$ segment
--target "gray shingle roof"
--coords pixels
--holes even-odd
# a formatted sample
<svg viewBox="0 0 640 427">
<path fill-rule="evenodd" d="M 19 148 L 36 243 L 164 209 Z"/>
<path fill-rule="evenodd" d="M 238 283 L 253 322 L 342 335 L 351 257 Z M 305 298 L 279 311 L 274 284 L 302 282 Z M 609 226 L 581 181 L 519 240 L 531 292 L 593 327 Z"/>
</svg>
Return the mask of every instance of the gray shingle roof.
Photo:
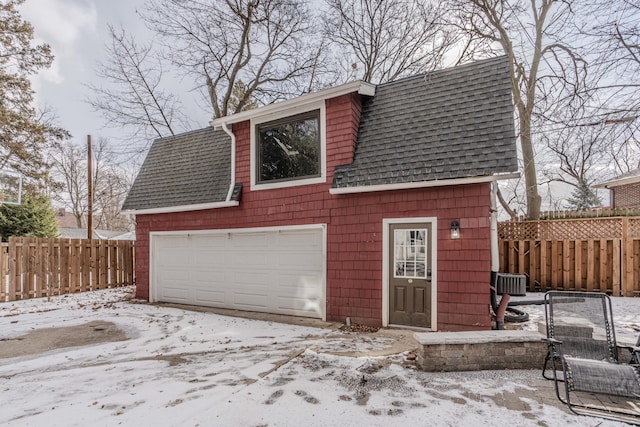
<svg viewBox="0 0 640 427">
<path fill-rule="evenodd" d="M 517 171 L 513 109 L 507 57 L 500 57 L 405 79 L 377 86 L 375 96 L 364 99 L 355 155 L 353 164 L 336 167 L 333 188 L 340 188 L 427 181 L 492 175 L 497 173 Z M 124 211 L 174 207 L 224 201 L 230 185 L 230 139 L 224 131 L 208 128 L 155 140 L 123 206 Z M 238 200 L 240 191 L 238 187 L 234 199 Z"/>
<path fill-rule="evenodd" d="M 517 170 L 513 107 L 507 57 L 499 57 L 404 79 L 377 86 L 375 96 L 364 100 L 355 155 L 353 163 L 336 168 L 332 187 L 341 188 L 484 176 Z"/>
<path fill-rule="evenodd" d="M 122 210 L 139 210 L 225 201 L 230 183 L 230 138 L 223 130 L 215 131 L 211 126 L 203 129 L 156 140 L 153 144 L 123 205 Z"/>
</svg>

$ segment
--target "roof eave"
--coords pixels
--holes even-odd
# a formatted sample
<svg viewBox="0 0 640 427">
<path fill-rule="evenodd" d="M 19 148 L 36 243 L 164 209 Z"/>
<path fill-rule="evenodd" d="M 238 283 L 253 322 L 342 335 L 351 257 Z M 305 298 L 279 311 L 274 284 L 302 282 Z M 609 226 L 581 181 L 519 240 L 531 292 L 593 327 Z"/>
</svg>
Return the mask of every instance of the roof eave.
<svg viewBox="0 0 640 427">
<path fill-rule="evenodd" d="M 362 81 L 355 81 L 341 85 L 306 94 L 295 98 L 238 113 L 232 115 L 214 119 L 210 121 L 210 125 L 217 129 L 222 127 L 223 124 L 230 124 L 237 123 L 295 108 L 316 102 L 337 97 L 351 93 L 356 93 L 367 96 L 374 96 L 376 88 L 373 84 Z"/>
<path fill-rule="evenodd" d="M 120 214 L 129 215 L 138 215 L 155 214 L 170 213 L 190 211 L 201 210 L 214 209 L 239 206 L 239 201 L 222 201 L 220 202 L 215 202 L 198 204 L 184 205 L 154 208 L 144 209 L 136 209 L 122 210 Z"/>
<path fill-rule="evenodd" d="M 616 179 L 599 184 L 595 185 L 594 184 L 594 188 L 601 189 L 609 189 L 613 187 L 638 183 L 640 182 L 640 176 L 628 177 L 630 178 Z"/>
<path fill-rule="evenodd" d="M 330 194 L 338 195 L 343 194 L 347 194 L 373 192 L 399 190 L 422 188 L 436 187 L 480 183 L 519 178 L 521 173 L 512 173 L 473 177 L 458 178 L 426 181 L 402 183 L 386 184 L 358 186 L 359 187 L 332 188 L 329 190 Z"/>
</svg>

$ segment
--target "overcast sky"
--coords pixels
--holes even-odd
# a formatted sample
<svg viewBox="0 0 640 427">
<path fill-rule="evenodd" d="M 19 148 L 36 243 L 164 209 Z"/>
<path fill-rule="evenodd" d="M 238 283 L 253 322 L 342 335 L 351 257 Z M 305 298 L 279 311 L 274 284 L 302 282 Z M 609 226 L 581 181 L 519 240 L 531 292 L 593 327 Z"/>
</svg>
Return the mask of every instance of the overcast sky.
<svg viewBox="0 0 640 427">
<path fill-rule="evenodd" d="M 27 0 L 21 8 L 23 18 L 32 23 L 35 29 L 36 42 L 49 44 L 52 48 L 55 58 L 51 68 L 40 73 L 33 81 L 38 106 L 46 105 L 56 112 L 60 125 L 72 133 L 74 141 L 81 143 L 86 140 L 86 135 L 90 133 L 93 137 L 104 136 L 113 138 L 122 137 L 117 130 L 103 128 L 104 122 L 98 113 L 92 111 L 85 100 L 92 93 L 83 85 L 89 82 L 99 82 L 94 76 L 98 61 L 103 60 L 105 55 L 104 45 L 109 41 L 107 27 L 109 23 L 117 27 L 121 25 L 134 36 L 142 38 L 148 37 L 148 33 L 136 15 L 136 9 L 143 6 L 145 0 Z M 194 114 L 199 115 L 194 122 L 201 127 L 207 126 L 207 116 L 193 104 Z"/>
<path fill-rule="evenodd" d="M 84 85 L 89 82 L 100 83 L 95 76 L 95 70 L 99 61 L 104 60 L 105 52 L 104 46 L 109 40 L 107 27 L 109 23 L 117 27 L 122 26 L 139 40 L 149 39 L 150 35 L 136 14 L 136 9 L 142 9 L 145 0 L 27 0 L 21 9 L 24 18 L 33 24 L 37 43 L 49 43 L 52 48 L 55 58 L 51 68 L 42 72 L 33 80 L 36 93 L 36 101 L 39 107 L 48 106 L 58 115 L 59 125 L 71 132 L 76 143 L 84 144 L 87 133 L 96 138 L 102 136 L 109 138 L 115 146 L 123 147 L 121 141 L 125 135 L 116 129 L 104 128 L 104 122 L 99 113 L 93 112 L 85 100 L 92 94 Z M 182 100 L 194 126 L 198 128 L 207 126 L 210 116 L 201 109 L 202 102 L 197 102 L 193 96 L 185 96 Z M 176 89 L 178 83 L 174 84 L 171 91 L 185 95 L 188 89 L 187 84 L 182 84 L 182 89 Z M 607 194 L 602 200 L 607 204 Z"/>
</svg>

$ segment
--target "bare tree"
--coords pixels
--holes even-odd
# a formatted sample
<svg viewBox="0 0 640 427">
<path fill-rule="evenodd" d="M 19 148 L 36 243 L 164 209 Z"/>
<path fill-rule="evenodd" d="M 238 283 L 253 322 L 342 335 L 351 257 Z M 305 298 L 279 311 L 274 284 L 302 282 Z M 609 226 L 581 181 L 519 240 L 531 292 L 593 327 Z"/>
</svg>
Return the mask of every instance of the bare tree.
<svg viewBox="0 0 640 427">
<path fill-rule="evenodd" d="M 607 134 L 610 130 L 602 122 L 571 127 L 567 126 L 554 132 L 542 133 L 541 138 L 555 155 L 556 160 L 550 165 L 543 166 L 543 173 L 551 181 L 560 182 L 573 187 L 578 190 L 583 191 L 591 186 L 599 177 L 602 172 L 600 168 L 609 157 L 608 147 L 611 141 Z"/>
<path fill-rule="evenodd" d="M 618 15 L 620 19 L 614 22 L 613 40 L 617 46 L 617 49 L 623 52 L 623 60 L 633 63 L 640 68 L 640 5 L 637 1 L 625 0 L 620 0 L 619 3 Z"/>
<path fill-rule="evenodd" d="M 56 175 L 61 181 L 60 189 L 54 195 L 54 200 L 64 203 L 65 209 L 70 210 L 76 220 L 76 226 L 79 228 L 83 226 L 83 219 L 87 211 L 87 199 L 86 182 L 87 178 L 86 165 L 86 154 L 77 146 L 67 141 L 55 145 L 52 150 L 52 163 L 56 171 Z"/>
<path fill-rule="evenodd" d="M 131 218 L 120 213 L 121 208 L 132 184 L 135 176 L 131 170 L 125 169 L 112 163 L 106 163 L 102 169 L 99 176 L 96 177 L 96 183 L 94 207 L 95 207 L 94 222 L 97 228 L 109 230 L 130 230 L 134 228 Z"/>
<path fill-rule="evenodd" d="M 466 30 L 492 42 L 509 58 L 512 90 L 517 113 L 520 146 L 522 152 L 528 217 L 534 219 L 539 217 L 541 201 L 538 189 L 538 180 L 533 135 L 533 120 L 540 111 L 538 107 L 542 100 L 554 94 L 575 93 L 575 86 L 582 80 L 584 72 L 584 63 L 571 46 L 567 44 L 574 29 L 573 21 L 574 13 L 572 9 L 573 1 L 545 0 L 533 0 L 526 2 L 515 0 L 476 0 L 460 1 L 454 0 L 454 7 L 459 17 L 459 22 L 466 22 Z"/>
<path fill-rule="evenodd" d="M 114 161 L 115 157 L 109 148 L 109 141 L 103 138 L 98 138 L 97 142 L 92 148 L 93 155 L 94 221 L 95 227 L 111 230 L 129 230 L 131 226 L 129 219 L 120 214 L 120 209 L 133 181 L 133 174 L 120 166 Z M 88 160 L 86 148 L 77 145 L 70 141 L 66 141 L 55 145 L 52 151 L 52 161 L 56 177 L 61 183 L 53 198 L 66 207 L 75 217 L 77 227 L 85 227 L 88 212 L 87 165 Z"/>
<path fill-rule="evenodd" d="M 312 18 L 303 0 L 150 0 L 143 15 L 145 22 L 160 38 L 164 47 L 165 58 L 184 74 L 195 80 L 197 87 L 203 87 L 208 95 L 215 118 L 241 111 L 253 100 L 263 104 L 290 97 L 312 89 L 319 84 L 325 62 L 323 58 L 325 48 L 323 43 L 316 38 Z M 241 97 L 234 100 L 234 89 L 239 81 L 243 82 Z"/>
<path fill-rule="evenodd" d="M 585 24 L 580 26 L 580 38 L 589 40 L 584 45 L 584 56 L 589 58 L 590 72 L 593 82 L 585 92 L 597 101 L 591 108 L 591 115 L 611 126 L 613 135 L 610 147 L 610 163 L 616 167 L 610 169 L 611 173 L 620 174 L 639 167 L 640 163 L 638 158 L 640 134 L 640 83 L 637 77 L 640 73 L 640 5 L 637 1 L 625 0 L 608 1 L 604 0 L 592 0 L 588 5 L 591 12 Z"/>
<path fill-rule="evenodd" d="M 96 111 L 100 111 L 107 121 L 108 125 L 129 130 L 132 138 L 144 141 L 144 150 L 151 139 L 175 134 L 188 128 L 189 121 L 177 96 L 163 89 L 161 85 L 164 73 L 163 61 L 154 54 L 152 44 L 140 44 L 123 29 L 117 30 L 109 25 L 110 43 L 106 48 L 107 59 L 99 64 L 95 74 L 103 80 L 102 85 L 88 84 L 94 95 L 88 102 Z"/>
<path fill-rule="evenodd" d="M 352 67 L 350 74 L 365 81 L 377 83 L 391 81 L 404 75 L 420 73 L 436 69 L 442 65 L 443 58 L 457 40 L 444 21 L 445 8 L 440 2 L 408 0 L 389 1 L 373 0 L 326 0 L 328 12 L 323 18 L 325 34 L 337 44 L 346 63 Z"/>
<path fill-rule="evenodd" d="M 640 3 L 633 0 L 617 0 L 613 1 L 601 0 L 591 0 L 588 5 L 591 11 L 588 21 L 581 27 L 580 35 L 585 38 L 589 38 L 590 42 L 585 45 L 585 49 L 591 57 L 591 62 L 601 76 L 597 89 L 612 89 L 623 90 L 623 93 L 613 93 L 618 100 L 622 97 L 629 101 L 628 97 L 623 94 L 636 93 L 640 88 L 640 84 L 637 79 L 637 75 L 640 71 Z M 636 95 L 630 106 L 636 109 L 640 108 L 640 98 Z"/>
</svg>

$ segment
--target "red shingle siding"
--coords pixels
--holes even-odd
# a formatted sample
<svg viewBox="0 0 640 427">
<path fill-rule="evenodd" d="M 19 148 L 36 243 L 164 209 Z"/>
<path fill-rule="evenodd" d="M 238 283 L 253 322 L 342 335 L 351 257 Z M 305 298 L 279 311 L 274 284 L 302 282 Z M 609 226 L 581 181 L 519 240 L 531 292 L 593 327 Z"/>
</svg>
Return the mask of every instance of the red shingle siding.
<svg viewBox="0 0 640 427">
<path fill-rule="evenodd" d="M 250 178 L 250 169 L 251 165 L 250 158 L 250 125 L 248 121 L 232 125 L 232 130 L 236 138 L 236 182 L 243 183 L 245 187 L 243 191 L 245 192 L 249 190 Z"/>
<path fill-rule="evenodd" d="M 326 134 L 327 150 L 327 182 L 331 183 L 333 179 L 333 173 L 335 166 L 342 165 L 351 164 L 353 160 L 362 104 L 360 96 L 356 94 L 348 94 L 332 99 L 326 101 Z"/>
<path fill-rule="evenodd" d="M 209 210 L 137 216 L 137 297 L 149 298 L 149 231 L 243 228 L 327 223 L 327 291 L 326 311 L 328 320 L 343 322 L 348 315 L 353 322 L 380 325 L 382 321 L 382 220 L 388 218 L 437 217 L 438 330 L 490 329 L 489 297 L 490 255 L 489 236 L 489 184 L 342 195 L 331 195 L 329 191 L 335 166 L 350 163 L 353 157 L 361 104 L 358 95 L 347 95 L 327 101 L 327 182 L 320 184 L 270 190 L 250 191 L 249 124 L 245 122 L 233 126 L 237 142 L 236 181 L 245 183 L 240 207 Z M 451 220 L 460 220 L 461 240 L 449 239 Z"/>
<path fill-rule="evenodd" d="M 611 189 L 613 196 L 612 198 L 613 202 L 613 208 L 619 209 L 624 208 L 640 208 L 640 183 L 633 183 L 635 184 L 630 184 L 618 186 Z"/>
<path fill-rule="evenodd" d="M 462 187 L 464 194 L 453 187 L 336 196 L 331 201 L 331 221 L 328 226 L 328 246 L 327 315 L 329 319 L 343 321 L 348 315 L 355 322 L 380 323 L 382 306 L 382 218 L 438 217 L 438 330 L 449 330 L 490 329 L 489 300 L 490 253 L 489 238 L 489 184 L 477 184 Z M 459 219 L 461 226 L 462 238 L 456 241 L 450 240 L 450 222 Z"/>
</svg>

